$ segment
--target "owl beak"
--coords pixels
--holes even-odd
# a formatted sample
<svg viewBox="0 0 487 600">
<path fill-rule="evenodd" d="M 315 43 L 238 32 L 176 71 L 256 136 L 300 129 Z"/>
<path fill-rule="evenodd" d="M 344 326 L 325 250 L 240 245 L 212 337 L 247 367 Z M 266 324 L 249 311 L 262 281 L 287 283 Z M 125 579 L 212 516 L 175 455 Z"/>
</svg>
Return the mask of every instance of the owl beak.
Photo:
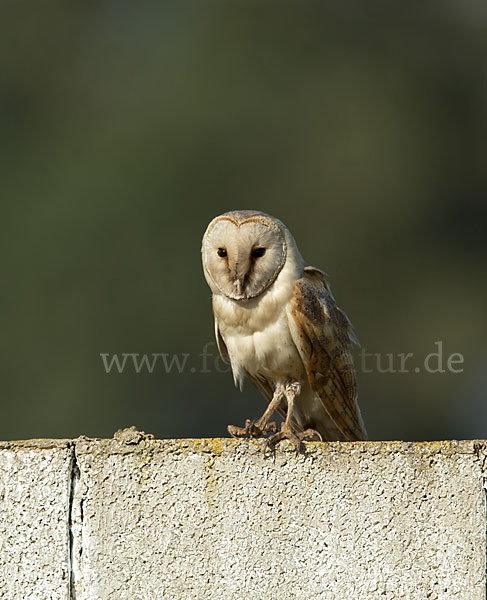
<svg viewBox="0 0 487 600">
<path fill-rule="evenodd" d="M 235 262 L 231 264 L 231 268 L 233 272 L 233 285 L 235 289 L 235 292 L 237 299 L 243 299 L 247 296 L 244 291 L 248 278 L 248 273 L 249 267 L 247 255 L 240 251 Z"/>
<path fill-rule="evenodd" d="M 243 278 L 238 278 L 234 281 L 234 285 L 236 289 L 236 292 L 238 296 L 242 296 L 243 294 Z"/>
</svg>

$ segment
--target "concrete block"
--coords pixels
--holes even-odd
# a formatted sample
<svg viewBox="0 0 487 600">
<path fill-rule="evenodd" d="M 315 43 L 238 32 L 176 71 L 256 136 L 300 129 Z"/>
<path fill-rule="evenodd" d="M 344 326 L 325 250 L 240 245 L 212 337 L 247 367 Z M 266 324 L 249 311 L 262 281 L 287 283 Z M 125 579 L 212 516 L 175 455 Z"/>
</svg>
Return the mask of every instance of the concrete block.
<svg viewBox="0 0 487 600">
<path fill-rule="evenodd" d="M 397 600 L 485 600 L 486 508 L 486 444 L 482 441 L 415 443 L 389 442 L 307 443 L 303 454 L 296 455 L 292 447 L 283 444 L 273 457 L 263 457 L 262 442 L 242 440 L 155 440 L 133 429 L 118 432 L 114 440 L 37 440 L 0 444 L 0 599 L 5 600 L 197 600 L 298 599 L 311 597 L 320 599 Z"/>
<path fill-rule="evenodd" d="M 72 463 L 74 452 L 67 441 L 33 440 L 34 441 L 12 443 L 0 442 L 0 598 L 7 600 L 61 600 L 70 599 L 70 558 L 69 517 Z"/>
<path fill-rule="evenodd" d="M 483 445 L 475 442 L 404 443 L 400 442 L 308 443 L 304 454 L 296 455 L 290 446 L 281 446 L 274 457 L 264 457 L 261 442 L 242 440 L 154 440 L 130 435 L 125 439 L 75 442 L 79 479 L 75 485 L 72 520 L 75 537 L 73 560 L 74 588 L 77 600 L 141 600 L 164 599 L 193 600 L 302 599 L 306 598 L 376 600 L 485 600 L 486 501 Z"/>
</svg>

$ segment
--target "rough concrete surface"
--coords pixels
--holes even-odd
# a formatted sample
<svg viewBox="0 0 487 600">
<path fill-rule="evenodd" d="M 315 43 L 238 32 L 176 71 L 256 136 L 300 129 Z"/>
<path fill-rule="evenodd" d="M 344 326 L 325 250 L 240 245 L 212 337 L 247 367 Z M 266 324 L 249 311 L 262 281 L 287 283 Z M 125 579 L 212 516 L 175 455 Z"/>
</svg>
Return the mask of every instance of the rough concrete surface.
<svg viewBox="0 0 487 600">
<path fill-rule="evenodd" d="M 308 443 L 300 456 L 289 445 L 281 444 L 274 457 L 263 457 L 261 441 L 217 439 L 191 440 L 158 440 L 130 430 L 111 440 L 80 439 L 38 450 L 21 443 L 0 446 L 0 599 L 54 598 L 75 600 L 244 599 L 288 600 L 309 598 L 366 600 L 419 599 L 485 600 L 486 499 L 485 494 L 485 447 L 482 441 L 414 443 L 392 442 Z"/>
<path fill-rule="evenodd" d="M 71 472 L 73 452 L 66 441 L 37 441 L 12 444 L 0 443 L 0 598 L 11 600 L 63 600 L 69 598 L 70 569 L 69 558 L 69 507 Z"/>
</svg>

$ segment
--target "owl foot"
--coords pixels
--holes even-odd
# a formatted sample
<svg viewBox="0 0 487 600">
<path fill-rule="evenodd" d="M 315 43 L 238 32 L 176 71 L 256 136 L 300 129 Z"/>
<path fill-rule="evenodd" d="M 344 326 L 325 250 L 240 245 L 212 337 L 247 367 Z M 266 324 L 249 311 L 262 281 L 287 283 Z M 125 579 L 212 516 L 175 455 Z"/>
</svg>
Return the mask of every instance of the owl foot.
<svg viewBox="0 0 487 600">
<path fill-rule="evenodd" d="M 301 441 L 305 440 L 312 441 L 319 441 L 323 442 L 323 439 L 321 434 L 317 431 L 313 429 L 309 428 L 305 430 L 304 431 L 297 434 Z"/>
<path fill-rule="evenodd" d="M 276 445 L 281 441 L 286 439 L 292 442 L 295 447 L 296 453 L 299 453 L 301 448 L 301 443 L 304 439 L 310 441 L 315 440 L 323 441 L 321 435 L 318 431 L 311 429 L 307 429 L 301 432 L 294 432 L 288 423 L 284 422 L 281 427 L 281 430 L 268 438 L 264 446 L 264 454 L 266 454 L 268 450 L 275 451 Z"/>
<path fill-rule="evenodd" d="M 246 419 L 244 427 L 240 427 L 232 425 L 227 426 L 228 431 L 232 437 L 245 437 L 249 438 L 260 437 L 265 437 L 269 433 L 275 433 L 277 430 L 277 426 L 275 422 L 263 423 L 259 423 L 259 421 L 253 421 L 249 419 Z"/>
</svg>

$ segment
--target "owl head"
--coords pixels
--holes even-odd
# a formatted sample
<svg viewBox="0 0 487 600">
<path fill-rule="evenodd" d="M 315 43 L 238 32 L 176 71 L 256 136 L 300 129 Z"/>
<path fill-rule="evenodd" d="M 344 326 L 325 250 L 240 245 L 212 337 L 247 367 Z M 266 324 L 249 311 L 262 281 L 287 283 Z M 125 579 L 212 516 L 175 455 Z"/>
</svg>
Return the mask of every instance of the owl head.
<svg viewBox="0 0 487 600">
<path fill-rule="evenodd" d="M 277 219 L 261 212 L 249 210 L 237 210 L 222 214 L 211 221 L 203 237 L 202 250 L 203 265 L 207 281 L 214 292 L 218 291 L 232 300 L 241 301 L 252 299 L 264 293 L 274 282 L 283 268 L 290 252 L 299 255 L 293 238 L 285 226 Z"/>
</svg>

